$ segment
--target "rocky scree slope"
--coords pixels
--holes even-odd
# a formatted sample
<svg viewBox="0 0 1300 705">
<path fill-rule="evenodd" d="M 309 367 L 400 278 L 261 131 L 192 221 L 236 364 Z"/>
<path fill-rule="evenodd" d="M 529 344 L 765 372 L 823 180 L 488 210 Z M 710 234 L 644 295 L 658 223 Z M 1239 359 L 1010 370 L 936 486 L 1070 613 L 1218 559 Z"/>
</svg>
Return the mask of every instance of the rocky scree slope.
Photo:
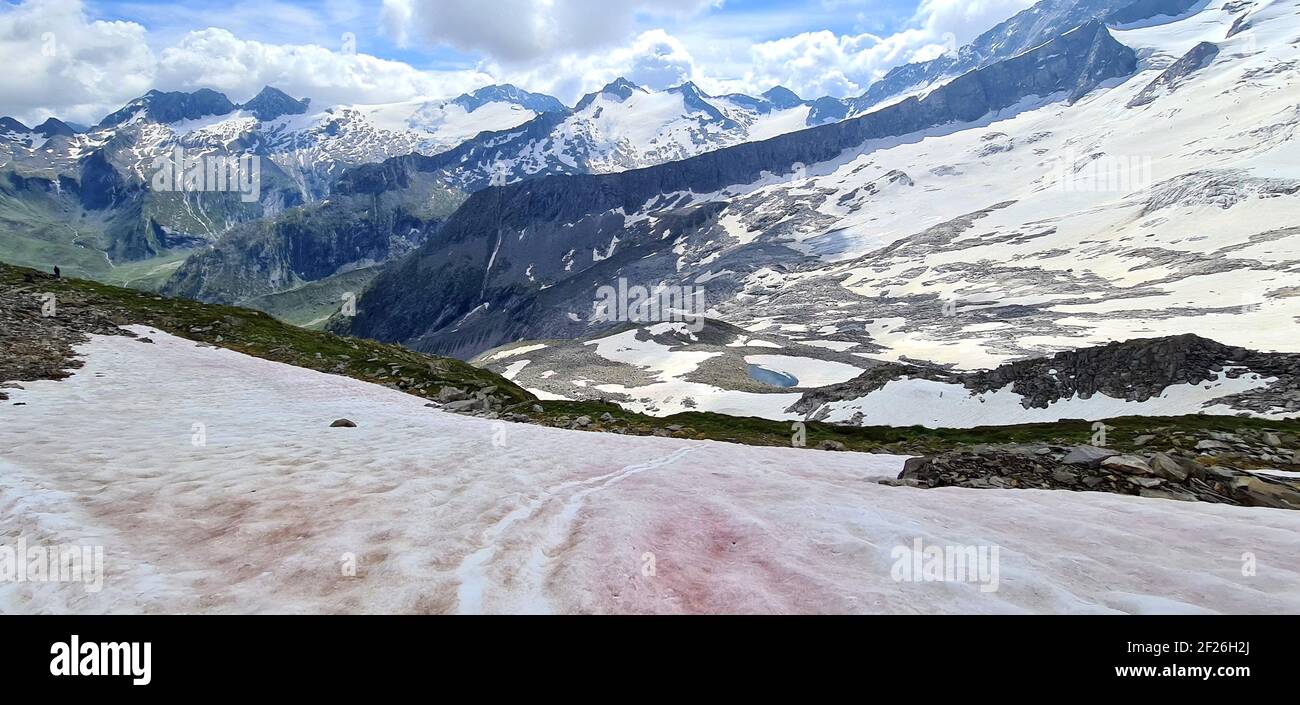
<svg viewBox="0 0 1300 705">
<path fill-rule="evenodd" d="M 986 489 L 1046 489 L 1076 491 L 1100 491 L 1159 499 L 1206 502 L 1283 509 L 1300 509 L 1300 440 L 1293 434 L 1244 428 L 1229 432 L 1194 433 L 1158 427 L 1136 439 L 1138 448 L 1126 454 L 1100 446 L 1023 445 L 987 446 L 910 459 L 896 480 L 884 480 L 884 484 L 926 488 L 955 487 Z"/>
<path fill-rule="evenodd" d="M 1139 403 L 1158 396 L 1169 386 L 1202 383 L 1222 375 L 1232 378 L 1251 373 L 1273 380 L 1268 386 L 1227 396 L 1216 401 L 1239 409 L 1265 413 L 1300 413 L 1300 354 L 1259 352 L 1223 344 L 1191 334 L 1163 338 L 1134 340 L 1058 353 L 1050 357 L 1015 361 L 990 370 L 959 372 L 938 367 L 891 362 L 872 368 L 853 380 L 808 391 L 791 409 L 818 418 L 830 402 L 866 398 L 890 382 L 902 379 L 922 379 L 961 385 L 974 394 L 1007 388 L 1023 398 L 1024 408 L 1046 408 L 1054 402 L 1075 397 L 1087 399 L 1097 394 Z"/>
</svg>

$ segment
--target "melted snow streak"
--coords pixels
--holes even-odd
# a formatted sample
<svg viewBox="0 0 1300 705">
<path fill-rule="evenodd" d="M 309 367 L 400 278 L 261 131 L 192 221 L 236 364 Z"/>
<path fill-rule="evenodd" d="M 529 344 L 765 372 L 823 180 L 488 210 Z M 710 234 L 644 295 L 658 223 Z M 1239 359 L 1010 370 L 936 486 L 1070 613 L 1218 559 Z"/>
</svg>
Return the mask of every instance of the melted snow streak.
<svg viewBox="0 0 1300 705">
<path fill-rule="evenodd" d="M 0 612 L 66 612 L 676 613 L 1288 612 L 1300 611 L 1300 513 L 1084 493 L 892 488 L 874 481 L 899 472 L 903 458 L 574 432 L 461 417 L 426 409 L 423 400 L 362 382 L 273 363 L 140 329 L 157 343 L 99 336 L 81 348 L 87 364 L 66 381 L 26 383 L 0 411 L 0 542 L 98 544 L 105 548 L 104 590 L 92 594 L 76 584 L 0 582 Z M 897 582 L 891 576 L 893 550 L 919 538 L 929 545 L 1000 546 L 999 587 L 992 593 L 966 582 Z M 1254 554 L 1258 574 L 1242 577 L 1242 554 Z M 358 428 L 329 428 L 341 416 L 356 421 Z M 344 570 L 354 556 L 356 576 Z"/>
</svg>

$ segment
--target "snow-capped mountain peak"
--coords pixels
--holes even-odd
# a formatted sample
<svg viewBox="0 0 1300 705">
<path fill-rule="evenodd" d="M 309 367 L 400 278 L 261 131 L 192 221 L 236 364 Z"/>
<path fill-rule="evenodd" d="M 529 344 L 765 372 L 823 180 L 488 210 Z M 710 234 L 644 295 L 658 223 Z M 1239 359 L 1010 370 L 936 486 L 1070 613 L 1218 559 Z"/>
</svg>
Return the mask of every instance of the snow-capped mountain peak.
<svg viewBox="0 0 1300 705">
<path fill-rule="evenodd" d="M 16 133 L 27 133 L 33 130 L 19 121 L 9 116 L 4 116 L 0 118 L 0 131 Z"/>
<path fill-rule="evenodd" d="M 305 113 L 309 108 L 310 99 L 297 100 L 280 90 L 267 85 L 254 98 L 243 104 L 242 109 L 251 113 L 262 121 L 269 121 L 287 115 L 296 115 Z"/>
<path fill-rule="evenodd" d="M 776 86 L 761 94 L 761 97 L 777 109 L 786 109 L 798 106 L 804 101 L 793 91 L 783 86 Z"/>
<path fill-rule="evenodd" d="M 586 95 L 580 100 L 574 108 L 575 112 L 583 111 L 599 99 L 614 102 L 624 102 L 637 93 L 648 93 L 649 91 L 624 78 L 620 77 L 616 79 L 597 91 Z"/>
<path fill-rule="evenodd" d="M 97 127 L 102 128 L 113 127 L 137 118 L 141 118 L 160 123 L 170 123 L 216 115 L 226 115 L 237 108 L 225 95 L 207 88 L 188 93 L 179 91 L 167 92 L 152 90 L 103 119 Z"/>
<path fill-rule="evenodd" d="M 31 130 L 33 132 L 47 138 L 51 138 L 58 135 L 67 136 L 75 135 L 77 131 L 65 123 L 55 118 L 51 117 Z"/>
<path fill-rule="evenodd" d="M 564 112 L 567 108 L 557 99 L 548 95 L 529 92 L 509 84 L 498 84 L 481 88 L 453 99 L 450 103 L 461 106 L 466 112 L 473 112 L 492 103 L 501 103 L 512 104 L 531 111 L 537 114 L 556 112 Z"/>
</svg>

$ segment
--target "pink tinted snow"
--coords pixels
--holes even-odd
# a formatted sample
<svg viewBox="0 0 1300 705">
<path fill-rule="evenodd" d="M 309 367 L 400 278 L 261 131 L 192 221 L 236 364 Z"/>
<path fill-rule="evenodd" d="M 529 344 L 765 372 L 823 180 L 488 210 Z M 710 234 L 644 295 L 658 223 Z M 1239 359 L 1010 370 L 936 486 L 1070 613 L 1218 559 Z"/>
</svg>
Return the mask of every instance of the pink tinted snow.
<svg viewBox="0 0 1300 705">
<path fill-rule="evenodd" d="M 544 612 L 565 613 L 1300 612 L 1300 512 L 1238 508 L 1086 493 L 892 488 L 875 481 L 899 473 L 903 458 L 566 431 L 458 416 L 424 408 L 424 400 L 363 382 L 273 363 L 142 329 L 156 344 L 99 336 L 82 348 L 87 365 L 65 381 L 24 383 L 0 412 L 0 544 L 91 543 L 106 547 L 104 589 L 94 594 L 73 583 L 0 583 L 2 612 Z M 999 547 L 997 590 L 985 592 L 977 581 L 896 581 L 896 548 L 932 545 Z M 1243 575 L 1243 555 L 1253 555 L 1257 574 Z M 341 416 L 354 420 L 358 428 L 329 428 Z"/>
</svg>

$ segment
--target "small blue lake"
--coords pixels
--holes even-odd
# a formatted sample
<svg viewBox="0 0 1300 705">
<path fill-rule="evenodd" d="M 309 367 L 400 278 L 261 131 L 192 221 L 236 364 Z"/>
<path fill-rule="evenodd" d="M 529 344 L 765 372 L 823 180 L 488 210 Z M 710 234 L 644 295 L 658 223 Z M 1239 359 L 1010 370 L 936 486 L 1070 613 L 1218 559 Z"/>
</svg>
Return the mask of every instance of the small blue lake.
<svg viewBox="0 0 1300 705">
<path fill-rule="evenodd" d="M 798 379 L 792 375 L 768 369 L 759 365 L 749 364 L 747 367 L 747 371 L 750 376 L 757 381 L 773 386 L 785 388 L 794 387 L 798 385 Z"/>
</svg>

